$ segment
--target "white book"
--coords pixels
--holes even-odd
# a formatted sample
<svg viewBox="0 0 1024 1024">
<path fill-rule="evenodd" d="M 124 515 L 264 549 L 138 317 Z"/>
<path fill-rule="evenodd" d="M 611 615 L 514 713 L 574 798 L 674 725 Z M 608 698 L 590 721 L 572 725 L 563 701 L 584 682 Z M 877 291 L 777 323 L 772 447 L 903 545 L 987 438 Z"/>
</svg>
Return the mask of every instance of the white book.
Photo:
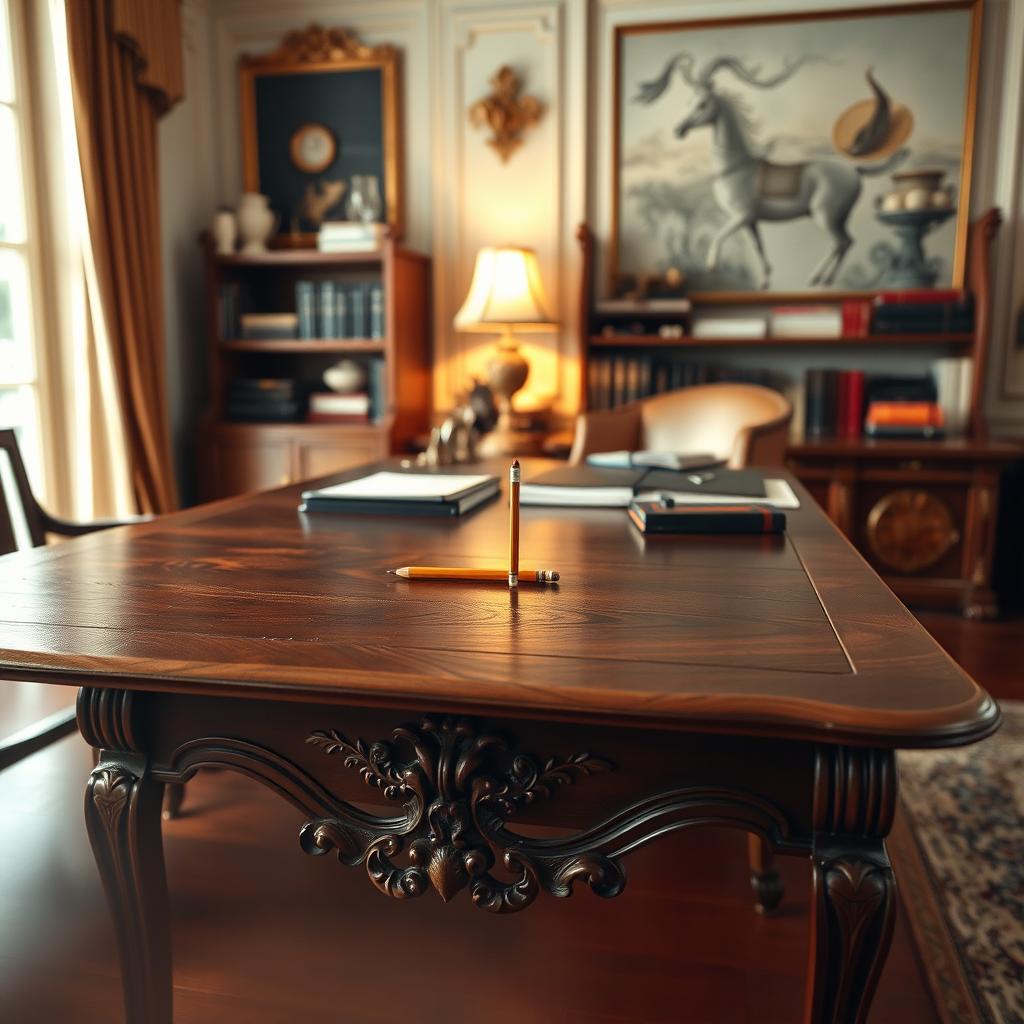
<svg viewBox="0 0 1024 1024">
<path fill-rule="evenodd" d="M 768 322 L 766 317 L 709 317 L 695 320 L 692 329 L 692 335 L 696 338 L 748 338 L 755 339 L 768 337 Z"/>
<path fill-rule="evenodd" d="M 829 312 L 819 312 L 804 314 L 794 313 L 772 314 L 770 335 L 781 338 L 803 338 L 812 337 L 837 338 L 842 336 L 842 318 L 839 310 Z"/>
</svg>

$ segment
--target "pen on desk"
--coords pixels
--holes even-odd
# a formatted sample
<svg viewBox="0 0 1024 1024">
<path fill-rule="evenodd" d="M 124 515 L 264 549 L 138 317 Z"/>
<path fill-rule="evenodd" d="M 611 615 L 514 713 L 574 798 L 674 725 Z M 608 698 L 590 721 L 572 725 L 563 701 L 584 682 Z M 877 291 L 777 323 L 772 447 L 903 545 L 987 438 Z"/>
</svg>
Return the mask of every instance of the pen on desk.
<svg viewBox="0 0 1024 1024">
<path fill-rule="evenodd" d="M 521 473 L 519 460 L 515 459 L 510 467 L 509 476 L 510 491 L 509 554 L 508 584 L 509 588 L 518 586 L 519 572 L 519 515 L 520 493 L 520 479 Z"/>
<path fill-rule="evenodd" d="M 394 570 L 395 575 L 407 579 L 455 580 L 487 582 L 506 582 L 509 574 L 503 569 L 489 569 L 454 567 L 420 566 L 408 566 Z M 519 570 L 517 582 L 545 584 L 558 582 L 560 577 L 557 571 L 531 568 Z"/>
</svg>

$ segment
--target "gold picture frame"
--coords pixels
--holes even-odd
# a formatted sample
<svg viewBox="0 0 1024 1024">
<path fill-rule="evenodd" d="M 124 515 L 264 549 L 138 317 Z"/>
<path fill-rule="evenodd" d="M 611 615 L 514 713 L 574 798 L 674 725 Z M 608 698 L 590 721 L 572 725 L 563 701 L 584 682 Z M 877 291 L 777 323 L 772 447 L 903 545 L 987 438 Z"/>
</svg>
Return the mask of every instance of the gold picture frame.
<svg viewBox="0 0 1024 1024">
<path fill-rule="evenodd" d="M 899 16 L 925 19 L 946 12 L 960 12 L 967 26 L 966 38 L 962 39 L 965 76 L 962 87 L 963 117 L 958 140 L 959 165 L 956 184 L 955 215 L 949 217 L 950 226 L 955 230 L 955 239 L 948 255 L 949 277 L 931 286 L 963 288 L 965 274 L 967 237 L 970 214 L 970 197 L 982 24 L 983 0 L 936 0 L 926 3 L 716 18 L 617 26 L 614 35 L 612 162 L 612 209 L 607 272 L 609 294 L 615 294 L 634 277 L 657 277 L 661 271 L 657 266 L 635 266 L 630 264 L 643 262 L 634 255 L 623 259 L 624 244 L 628 248 L 628 231 L 624 229 L 624 162 L 635 160 L 640 152 L 636 145 L 624 144 L 624 123 L 636 104 L 659 102 L 670 72 L 654 48 L 647 46 L 647 59 L 652 62 L 644 77 L 664 70 L 662 77 L 638 85 L 636 69 L 624 68 L 628 61 L 625 48 L 629 40 L 663 36 L 666 54 L 688 51 L 676 68 L 692 86 L 695 99 L 702 82 L 700 72 L 709 65 L 709 53 L 700 52 L 702 31 L 708 47 L 722 47 L 722 56 L 733 56 L 721 30 L 738 30 L 735 49 L 744 53 L 746 70 L 757 70 L 767 79 L 793 62 L 794 53 L 760 51 L 756 48 L 761 37 L 765 51 L 769 46 L 766 30 L 781 26 L 797 31 L 816 22 L 823 26 L 844 19 L 854 23 Z M 691 282 L 691 295 L 699 301 L 725 303 L 796 301 L 819 299 L 827 301 L 870 297 L 890 287 L 884 283 L 873 284 L 813 286 L 733 287 L 727 282 L 719 286 L 698 271 Z M 676 128 L 684 123 L 679 109 L 665 116 Z M 737 166 L 727 163 L 723 165 L 725 173 L 737 173 Z M 832 62 L 824 45 L 824 58 L 819 66 L 824 67 Z M 708 179 L 716 172 L 709 162 L 706 173 Z M 708 209 L 708 198 L 702 195 L 703 209 Z M 928 55 L 918 54 L 915 58 L 925 62 Z M 823 28 L 822 37 L 827 43 L 828 31 Z M 683 39 L 683 33 L 693 33 L 692 39 Z M 640 237 L 640 230 L 634 226 L 634 237 Z M 624 88 L 631 91 L 624 103 Z M 737 78 L 726 83 L 732 88 Z M 862 80 L 863 91 L 871 94 Z M 747 260 L 753 265 L 753 259 L 748 253 Z M 773 123 L 773 129 L 785 127 Z M 823 139 L 827 127 L 822 124 Z M 665 139 L 662 125 L 660 138 Z"/>
<path fill-rule="evenodd" d="M 285 186 L 275 179 L 276 197 L 268 188 L 267 175 L 261 175 L 260 116 L 257 94 L 261 80 L 285 79 L 292 76 L 332 75 L 330 86 L 335 91 L 342 89 L 345 80 L 336 78 L 338 72 L 376 71 L 379 75 L 379 124 L 366 125 L 380 149 L 382 197 L 391 236 L 399 240 L 404 233 L 405 213 L 402 191 L 401 112 L 401 64 L 399 51 L 391 45 L 367 46 L 348 30 L 313 26 L 287 34 L 278 48 L 266 54 L 241 56 L 239 63 L 244 187 L 248 191 L 268 193 L 271 207 L 281 215 L 282 232 L 302 246 L 316 244 L 314 231 L 289 232 L 289 220 L 299 216 L 299 196 L 294 189 L 284 196 Z M 311 120 L 324 121 L 338 140 L 339 159 L 346 143 L 343 132 L 328 121 L 332 113 L 357 116 L 359 101 L 346 103 L 344 95 L 331 96 L 326 116 L 313 116 L 309 110 L 294 110 L 294 124 L 285 120 L 290 115 L 276 111 L 273 128 L 285 138 L 282 155 L 288 159 L 288 143 L 296 127 Z M 297 185 L 313 185 L 312 175 Z M 266 130 L 267 118 L 265 114 L 262 124 Z"/>
</svg>

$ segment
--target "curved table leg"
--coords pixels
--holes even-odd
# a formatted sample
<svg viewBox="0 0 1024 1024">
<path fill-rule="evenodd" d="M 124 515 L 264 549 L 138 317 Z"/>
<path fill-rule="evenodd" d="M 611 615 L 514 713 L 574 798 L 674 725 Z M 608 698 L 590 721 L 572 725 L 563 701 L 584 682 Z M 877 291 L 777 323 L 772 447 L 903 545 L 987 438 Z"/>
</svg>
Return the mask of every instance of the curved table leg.
<svg viewBox="0 0 1024 1024">
<path fill-rule="evenodd" d="M 750 879 L 755 897 L 755 909 L 759 914 L 770 915 L 777 910 L 784 895 L 784 885 L 776 868 L 774 851 L 758 834 L 748 833 L 748 850 L 750 869 Z"/>
<path fill-rule="evenodd" d="M 883 844 L 879 843 L 867 850 L 816 850 L 812 858 L 813 876 L 811 955 L 808 985 L 807 1024 L 860 1024 L 865 1020 L 891 941 L 895 915 L 895 881 Z"/>
<path fill-rule="evenodd" d="M 139 750 L 132 693 L 82 688 L 78 700 L 78 723 L 84 739 L 100 753 L 86 787 L 85 816 L 89 837 L 115 925 L 121 967 L 126 1024 L 172 1024 L 172 976 L 169 911 L 161 832 L 161 813 L 165 786 L 151 775 L 150 759 Z"/>
<path fill-rule="evenodd" d="M 819 746 L 815 765 L 814 830 L 811 855 L 813 879 L 811 934 L 805 1024 L 864 1024 L 892 939 L 896 902 L 895 880 L 884 844 L 895 814 L 897 775 L 893 751 Z"/>
<path fill-rule="evenodd" d="M 172 1024 L 172 983 L 168 903 L 160 825 L 164 786 L 150 778 L 142 758 L 108 760 L 106 752 L 99 766 L 94 769 L 87 785 L 85 811 L 88 833 L 115 924 L 121 962 L 126 1024 Z"/>
</svg>

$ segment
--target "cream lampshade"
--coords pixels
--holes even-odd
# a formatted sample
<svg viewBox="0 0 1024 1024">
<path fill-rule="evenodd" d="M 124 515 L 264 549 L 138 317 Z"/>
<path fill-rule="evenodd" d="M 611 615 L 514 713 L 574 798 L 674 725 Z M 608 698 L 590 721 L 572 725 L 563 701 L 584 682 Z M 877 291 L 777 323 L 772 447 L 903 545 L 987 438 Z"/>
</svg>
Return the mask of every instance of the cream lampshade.
<svg viewBox="0 0 1024 1024">
<path fill-rule="evenodd" d="M 529 452 L 536 447 L 536 440 L 530 433 L 516 429 L 512 409 L 512 397 L 527 381 L 529 366 L 519 350 L 513 331 L 552 331 L 558 326 L 548 314 L 536 256 L 532 249 L 516 247 L 485 247 L 478 252 L 469 293 L 453 321 L 457 330 L 501 334 L 497 350 L 488 364 L 488 382 L 498 399 L 499 419 L 496 430 L 486 437 L 481 449 L 486 454 L 513 454 Z"/>
</svg>

